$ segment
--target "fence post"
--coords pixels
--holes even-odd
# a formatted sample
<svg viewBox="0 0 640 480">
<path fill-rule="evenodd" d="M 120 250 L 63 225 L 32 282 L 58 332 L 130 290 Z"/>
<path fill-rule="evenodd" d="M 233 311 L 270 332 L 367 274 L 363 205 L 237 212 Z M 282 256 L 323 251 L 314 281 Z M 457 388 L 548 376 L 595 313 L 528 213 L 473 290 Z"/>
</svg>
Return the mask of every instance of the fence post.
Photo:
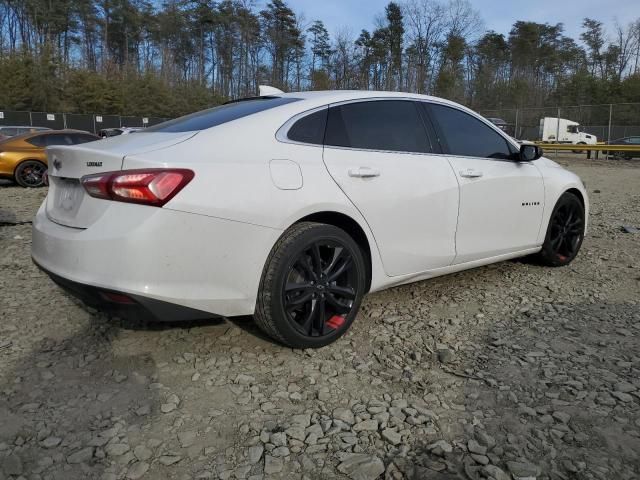
<svg viewBox="0 0 640 480">
<path fill-rule="evenodd" d="M 515 138 L 519 138 L 518 131 L 518 108 L 516 108 L 515 111 L 515 119 L 514 136 Z"/>
<path fill-rule="evenodd" d="M 609 113 L 608 132 L 607 138 L 607 142 L 609 142 L 611 139 L 611 135 L 612 117 L 612 110 L 613 104 L 610 104 Z"/>
<path fill-rule="evenodd" d="M 561 111 L 560 107 L 557 107 L 557 120 L 556 137 L 555 142 L 557 145 L 560 141 L 559 139 L 560 123 L 560 117 Z M 558 150 L 555 150 L 555 155 L 557 158 L 558 154 Z"/>
<path fill-rule="evenodd" d="M 29 116 L 30 126 L 33 126 L 32 113 L 33 112 L 29 111 Z"/>
<path fill-rule="evenodd" d="M 63 120 L 63 128 L 66 129 L 67 129 L 67 125 L 66 114 L 64 113 L 62 114 Z"/>
</svg>

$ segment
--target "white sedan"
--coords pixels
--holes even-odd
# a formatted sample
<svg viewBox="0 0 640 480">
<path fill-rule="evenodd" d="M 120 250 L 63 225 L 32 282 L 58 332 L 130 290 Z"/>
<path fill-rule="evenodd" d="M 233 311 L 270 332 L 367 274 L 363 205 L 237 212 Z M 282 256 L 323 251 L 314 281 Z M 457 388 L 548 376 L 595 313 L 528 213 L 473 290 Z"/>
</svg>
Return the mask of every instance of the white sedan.
<svg viewBox="0 0 640 480">
<path fill-rule="evenodd" d="M 233 102 L 155 126 L 139 133 L 76 146 L 48 148 L 50 190 L 33 223 L 32 259 L 56 282 L 91 305 L 131 316 L 142 316 L 164 321 L 253 314 L 258 325 L 276 340 L 292 347 L 320 347 L 337 339 L 352 325 L 365 293 L 531 254 L 543 265 L 560 266 L 570 263 L 579 251 L 587 224 L 588 198 L 580 178 L 546 158 L 536 145 L 520 145 L 490 122 L 467 108 L 442 99 L 414 94 L 358 91 L 279 93 Z"/>
</svg>

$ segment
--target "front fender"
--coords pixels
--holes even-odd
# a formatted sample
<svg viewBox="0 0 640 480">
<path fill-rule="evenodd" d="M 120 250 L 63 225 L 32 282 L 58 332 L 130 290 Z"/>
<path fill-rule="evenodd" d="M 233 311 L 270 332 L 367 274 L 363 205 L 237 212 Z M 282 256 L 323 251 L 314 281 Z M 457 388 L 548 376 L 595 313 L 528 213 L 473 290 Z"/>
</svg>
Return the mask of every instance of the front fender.
<svg viewBox="0 0 640 480">
<path fill-rule="evenodd" d="M 585 233 L 588 226 L 589 207 L 590 208 L 588 195 L 584 184 L 578 175 L 570 171 L 565 169 L 556 163 L 548 159 L 544 158 L 540 164 L 536 164 L 540 171 L 543 177 L 545 189 L 545 201 L 541 226 L 538 236 L 538 243 L 542 244 L 544 241 L 552 212 L 560 197 L 569 190 L 579 193 L 585 208 Z"/>
</svg>

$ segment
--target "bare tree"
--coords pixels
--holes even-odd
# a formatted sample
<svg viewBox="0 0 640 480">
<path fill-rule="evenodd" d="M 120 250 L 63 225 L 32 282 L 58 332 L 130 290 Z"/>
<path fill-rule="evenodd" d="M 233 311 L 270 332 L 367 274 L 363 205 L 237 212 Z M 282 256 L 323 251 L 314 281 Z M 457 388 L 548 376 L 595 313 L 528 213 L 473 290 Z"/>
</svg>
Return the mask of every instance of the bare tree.
<svg viewBox="0 0 640 480">
<path fill-rule="evenodd" d="M 640 21 L 640 19 L 634 23 L 631 23 L 625 27 L 616 22 L 615 27 L 615 42 L 614 44 L 617 48 L 617 52 L 618 56 L 617 61 L 617 66 L 615 74 L 618 81 L 620 81 L 630 65 L 630 61 L 634 55 L 637 55 L 638 43 L 637 25 Z M 637 65 L 637 56 L 636 57 L 636 65 L 634 68 L 634 72 Z"/>
<path fill-rule="evenodd" d="M 334 75 L 334 87 L 338 89 L 348 89 L 353 87 L 355 83 L 355 66 L 353 62 L 355 55 L 354 49 L 355 45 L 355 41 L 351 30 L 347 27 L 342 27 L 333 35 L 335 39 L 332 64 Z"/>
<path fill-rule="evenodd" d="M 431 90 L 433 73 L 441 39 L 445 28 L 444 6 L 436 0 L 409 0 L 402 5 L 404 15 L 407 25 L 408 52 L 410 56 L 409 60 L 406 86 L 410 90 L 414 90 L 419 93 L 426 93 Z"/>
<path fill-rule="evenodd" d="M 471 43 L 483 32 L 484 24 L 478 11 L 474 9 L 469 0 L 450 0 L 446 8 L 446 18 L 448 34 L 461 37 L 467 39 L 467 43 Z"/>
</svg>

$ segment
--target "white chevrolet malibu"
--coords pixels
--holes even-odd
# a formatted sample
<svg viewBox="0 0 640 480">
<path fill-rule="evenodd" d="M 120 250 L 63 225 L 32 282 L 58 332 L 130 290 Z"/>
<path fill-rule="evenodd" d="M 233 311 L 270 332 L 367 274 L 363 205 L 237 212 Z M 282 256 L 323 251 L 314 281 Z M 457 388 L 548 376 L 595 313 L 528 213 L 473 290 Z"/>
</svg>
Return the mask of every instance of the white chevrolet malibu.
<svg viewBox="0 0 640 480">
<path fill-rule="evenodd" d="M 365 293 L 531 254 L 543 265 L 562 266 L 571 262 L 579 251 L 587 224 L 588 198 L 580 178 L 544 157 L 536 145 L 520 145 L 480 115 L 447 100 L 414 94 L 356 91 L 275 94 L 237 101 L 160 124 L 137 133 L 71 147 L 64 146 L 48 148 L 50 190 L 33 223 L 32 258 L 56 283 L 94 307 L 164 321 L 253 314 L 258 325 L 278 342 L 294 347 L 320 347 L 337 339 L 352 325 Z"/>
</svg>

